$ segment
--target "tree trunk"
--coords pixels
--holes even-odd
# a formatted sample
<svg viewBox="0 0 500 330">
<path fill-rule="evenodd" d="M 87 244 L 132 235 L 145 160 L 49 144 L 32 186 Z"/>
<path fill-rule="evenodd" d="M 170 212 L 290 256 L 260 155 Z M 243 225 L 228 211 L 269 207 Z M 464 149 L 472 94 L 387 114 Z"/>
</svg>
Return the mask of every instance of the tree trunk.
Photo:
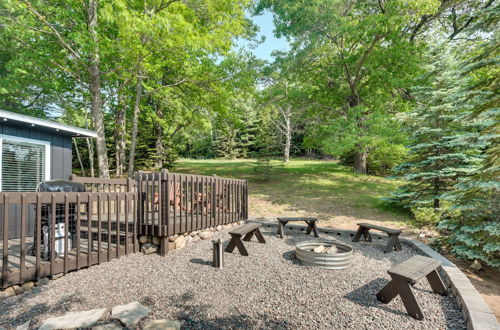
<svg viewBox="0 0 500 330">
<path fill-rule="evenodd" d="M 140 69 L 137 77 L 136 94 L 134 108 L 132 134 L 130 149 L 128 168 L 128 176 L 133 178 L 134 172 L 136 147 L 137 141 L 138 124 L 140 109 L 140 104 L 142 96 L 142 78 L 141 80 L 142 73 Z"/>
<path fill-rule="evenodd" d="M 123 94 L 118 95 L 119 101 L 119 106 L 117 114 L 116 123 L 115 139 L 116 141 L 116 177 L 121 177 L 124 172 L 125 159 L 126 139 L 126 106 Z"/>
<path fill-rule="evenodd" d="M 91 105 L 94 123 L 97 134 L 96 142 L 97 146 L 98 165 L 100 177 L 109 178 L 109 168 L 105 135 L 104 119 L 102 109 L 100 72 L 99 63 L 99 57 L 98 38 L 96 29 L 97 27 L 97 1 L 89 0 L 88 5 L 88 30 L 93 42 L 93 48 L 91 52 L 90 59 L 89 72 L 91 77 L 90 84 Z"/>
<path fill-rule="evenodd" d="M 291 141 L 292 131 L 290 123 L 290 118 L 287 118 L 286 131 L 285 139 L 284 156 L 284 161 L 285 163 L 289 161 L 290 153 Z"/>
<path fill-rule="evenodd" d="M 89 152 L 89 153 L 90 173 L 91 177 L 95 177 L 94 160 L 94 147 L 92 141 L 91 142 L 90 138 L 86 138 L 87 145 Z"/>
<path fill-rule="evenodd" d="M 156 155 L 155 168 L 162 169 L 163 167 L 164 148 L 163 137 L 163 130 L 161 125 L 157 123 L 157 130 L 158 128 L 156 143 Z"/>
<path fill-rule="evenodd" d="M 72 140 L 74 144 L 75 150 L 79 164 L 81 168 L 82 176 L 86 177 L 85 176 L 85 171 L 81 157 L 78 146 L 77 142 L 75 138 L 72 139 Z"/>
<path fill-rule="evenodd" d="M 354 168 L 356 172 L 362 174 L 366 174 L 367 172 L 366 164 L 367 156 L 367 152 L 362 146 L 358 145 L 357 148 L 359 148 L 355 151 L 354 156 Z"/>
</svg>

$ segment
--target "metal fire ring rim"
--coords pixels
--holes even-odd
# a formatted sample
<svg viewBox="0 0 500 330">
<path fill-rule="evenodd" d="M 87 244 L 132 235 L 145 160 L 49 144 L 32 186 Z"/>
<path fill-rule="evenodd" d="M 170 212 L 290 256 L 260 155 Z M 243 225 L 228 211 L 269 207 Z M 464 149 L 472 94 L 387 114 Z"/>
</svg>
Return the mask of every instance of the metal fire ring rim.
<svg viewBox="0 0 500 330">
<path fill-rule="evenodd" d="M 326 269 L 345 269 L 351 265 L 353 258 L 353 250 L 350 246 L 330 240 L 316 240 L 314 241 L 304 241 L 296 244 L 296 257 L 300 260 L 303 265 Z M 313 247 L 322 245 L 334 245 L 342 251 L 334 254 L 319 253 L 311 251 Z"/>
</svg>

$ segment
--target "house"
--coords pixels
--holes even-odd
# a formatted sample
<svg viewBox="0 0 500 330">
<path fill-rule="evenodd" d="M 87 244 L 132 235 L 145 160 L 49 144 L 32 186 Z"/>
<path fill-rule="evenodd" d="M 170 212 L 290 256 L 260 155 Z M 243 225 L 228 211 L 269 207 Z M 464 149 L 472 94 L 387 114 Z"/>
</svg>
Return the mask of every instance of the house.
<svg viewBox="0 0 500 330">
<path fill-rule="evenodd" d="M 0 192 L 27 191 L 36 191 L 37 185 L 42 181 L 58 179 L 68 179 L 72 171 L 72 137 L 96 137 L 97 133 L 93 131 L 63 124 L 52 121 L 0 110 Z"/>
</svg>

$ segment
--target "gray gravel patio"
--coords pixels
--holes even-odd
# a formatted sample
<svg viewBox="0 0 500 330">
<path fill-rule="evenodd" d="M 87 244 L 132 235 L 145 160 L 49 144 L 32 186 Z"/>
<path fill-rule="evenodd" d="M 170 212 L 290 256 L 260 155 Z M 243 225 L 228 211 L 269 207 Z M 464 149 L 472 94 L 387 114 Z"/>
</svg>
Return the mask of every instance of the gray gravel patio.
<svg viewBox="0 0 500 330">
<path fill-rule="evenodd" d="M 222 328 L 229 329 L 255 328 L 292 329 L 464 329 L 465 321 L 454 297 L 450 295 L 443 297 L 433 293 L 428 283 L 423 281 L 415 285 L 415 293 L 425 315 L 423 322 L 408 316 L 399 296 L 386 306 L 376 300 L 375 295 L 389 280 L 386 269 L 415 255 L 416 251 L 403 243 L 403 251 L 384 254 L 382 250 L 386 240 L 376 240 L 372 243 L 354 243 L 347 237 L 320 234 L 321 239 L 331 239 L 354 247 L 354 260 L 352 266 L 344 270 L 326 270 L 301 266 L 294 257 L 294 247 L 297 242 L 315 239 L 300 232 L 288 230 L 285 239 L 275 237 L 276 228 L 262 227 L 267 244 L 253 242 L 245 243 L 251 256 L 245 257 L 237 253 L 225 254 L 225 266 L 222 270 L 211 267 L 212 245 L 210 240 L 193 243 L 183 249 L 173 251 L 167 256 L 136 254 L 72 273 L 23 294 L 0 302 L 0 325 L 9 328 L 31 320 L 31 326 L 38 326 L 50 316 L 61 315 L 68 311 L 78 311 L 99 308 L 108 308 L 137 300 L 154 310 L 139 326 L 150 320 L 166 318 L 180 321 L 183 328 L 206 329 Z M 214 238 L 228 239 L 227 230 L 216 234 Z"/>
</svg>

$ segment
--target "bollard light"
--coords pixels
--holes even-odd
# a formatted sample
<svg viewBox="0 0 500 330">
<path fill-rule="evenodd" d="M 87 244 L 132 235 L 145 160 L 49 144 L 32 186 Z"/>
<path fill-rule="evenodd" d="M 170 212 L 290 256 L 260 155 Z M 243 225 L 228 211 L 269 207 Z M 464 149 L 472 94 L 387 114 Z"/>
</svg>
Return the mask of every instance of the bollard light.
<svg viewBox="0 0 500 330">
<path fill-rule="evenodd" d="M 212 240 L 213 244 L 213 261 L 212 266 L 218 268 L 222 268 L 224 260 L 224 256 L 223 243 L 221 239 L 217 239 L 219 240 Z"/>
</svg>

